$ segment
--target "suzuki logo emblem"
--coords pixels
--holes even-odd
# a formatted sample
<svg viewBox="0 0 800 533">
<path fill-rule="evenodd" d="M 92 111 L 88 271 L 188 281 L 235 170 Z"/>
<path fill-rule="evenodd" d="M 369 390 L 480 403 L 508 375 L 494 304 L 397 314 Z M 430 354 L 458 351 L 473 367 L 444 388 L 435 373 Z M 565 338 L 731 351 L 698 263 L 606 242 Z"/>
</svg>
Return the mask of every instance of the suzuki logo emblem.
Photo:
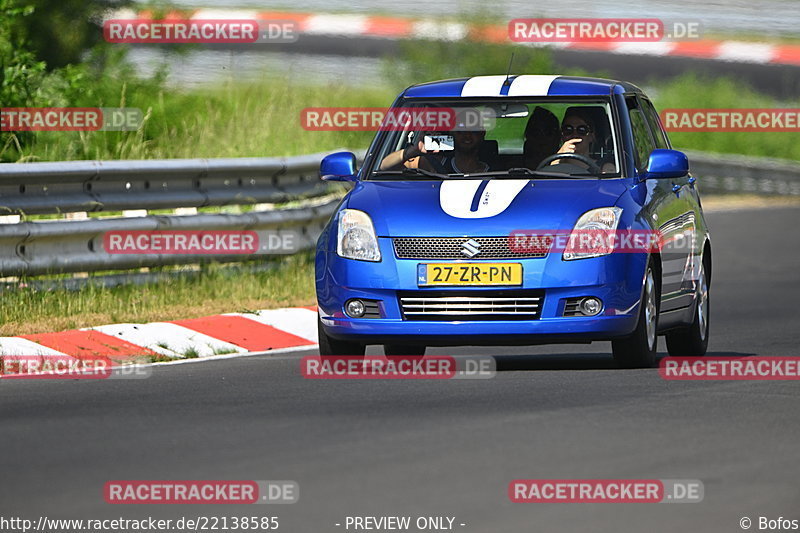
<svg viewBox="0 0 800 533">
<path fill-rule="evenodd" d="M 476 256 L 480 251 L 480 243 L 479 243 L 473 239 L 470 239 L 461 244 L 461 250 L 462 254 L 469 258 Z"/>
</svg>

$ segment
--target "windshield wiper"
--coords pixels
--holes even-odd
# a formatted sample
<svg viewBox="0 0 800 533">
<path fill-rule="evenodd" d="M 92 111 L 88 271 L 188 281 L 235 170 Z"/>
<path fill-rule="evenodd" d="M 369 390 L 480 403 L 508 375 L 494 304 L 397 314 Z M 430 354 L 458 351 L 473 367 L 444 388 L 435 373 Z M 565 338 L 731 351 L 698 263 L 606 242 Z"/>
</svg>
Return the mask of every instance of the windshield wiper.
<svg viewBox="0 0 800 533">
<path fill-rule="evenodd" d="M 405 175 L 424 176 L 437 179 L 448 179 L 452 177 L 462 176 L 459 174 L 448 175 L 434 172 L 419 168 L 405 168 L 401 170 L 380 170 L 373 172 L 373 176 L 390 175 Z"/>
<path fill-rule="evenodd" d="M 470 174 L 470 176 L 507 176 L 518 175 L 542 177 L 548 177 L 574 179 L 580 179 L 588 177 L 594 177 L 596 176 L 584 175 L 576 175 L 552 171 L 534 170 L 522 167 L 517 167 L 502 171 L 495 171 Z"/>
</svg>

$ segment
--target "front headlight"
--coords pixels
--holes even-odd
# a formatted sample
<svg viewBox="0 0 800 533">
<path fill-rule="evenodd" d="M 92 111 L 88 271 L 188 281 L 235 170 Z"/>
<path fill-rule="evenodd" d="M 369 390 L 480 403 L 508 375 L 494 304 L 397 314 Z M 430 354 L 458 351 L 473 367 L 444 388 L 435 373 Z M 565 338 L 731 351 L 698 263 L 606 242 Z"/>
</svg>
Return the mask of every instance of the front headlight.
<svg viewBox="0 0 800 533">
<path fill-rule="evenodd" d="M 563 255 L 563 260 L 571 260 L 602 256 L 610 254 L 613 250 L 614 236 L 620 220 L 622 209 L 618 207 L 608 207 L 590 210 L 584 213 L 578 220 L 573 229 Z"/>
<path fill-rule="evenodd" d="M 351 209 L 344 209 L 339 213 L 337 239 L 337 254 L 344 258 L 376 262 L 382 260 L 373 224 L 368 214 L 362 211 Z"/>
</svg>

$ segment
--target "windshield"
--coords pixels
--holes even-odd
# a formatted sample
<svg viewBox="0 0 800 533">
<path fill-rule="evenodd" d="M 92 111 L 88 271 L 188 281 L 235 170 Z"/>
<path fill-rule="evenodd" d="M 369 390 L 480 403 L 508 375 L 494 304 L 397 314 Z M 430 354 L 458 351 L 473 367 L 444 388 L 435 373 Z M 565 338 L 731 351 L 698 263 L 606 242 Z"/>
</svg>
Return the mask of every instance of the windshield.
<svg viewBox="0 0 800 533">
<path fill-rule="evenodd" d="M 441 179 L 489 175 L 498 177 L 522 175 L 577 178 L 618 176 L 620 168 L 616 138 L 609 101 L 547 97 L 543 98 L 512 99 L 442 99 L 423 101 L 408 101 L 399 108 L 393 108 L 382 126 L 370 179 Z"/>
</svg>

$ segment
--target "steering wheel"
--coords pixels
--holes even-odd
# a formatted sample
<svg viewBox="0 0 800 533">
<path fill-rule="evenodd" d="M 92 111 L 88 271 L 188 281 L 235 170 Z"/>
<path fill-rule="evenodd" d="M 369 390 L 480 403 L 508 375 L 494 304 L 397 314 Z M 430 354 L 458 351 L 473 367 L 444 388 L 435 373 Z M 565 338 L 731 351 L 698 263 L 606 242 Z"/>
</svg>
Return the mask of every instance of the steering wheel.
<svg viewBox="0 0 800 533">
<path fill-rule="evenodd" d="M 545 158 L 537 167 L 536 170 L 540 170 L 554 161 L 560 159 L 575 159 L 587 165 L 588 165 L 588 170 L 599 175 L 602 171 L 599 165 L 593 161 L 593 160 L 586 156 L 574 153 L 562 153 L 560 154 L 554 154 Z"/>
</svg>

